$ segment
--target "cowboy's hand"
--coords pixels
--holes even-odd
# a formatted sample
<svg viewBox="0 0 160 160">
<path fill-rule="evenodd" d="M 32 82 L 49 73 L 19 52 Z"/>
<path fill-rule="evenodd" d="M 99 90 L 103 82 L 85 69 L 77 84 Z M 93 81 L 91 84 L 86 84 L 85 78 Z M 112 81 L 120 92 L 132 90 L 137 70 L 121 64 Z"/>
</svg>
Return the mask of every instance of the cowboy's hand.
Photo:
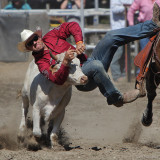
<svg viewBox="0 0 160 160">
<path fill-rule="evenodd" d="M 83 53 L 84 53 L 84 52 L 86 48 L 84 43 L 82 42 L 78 43 L 76 45 L 76 53 L 79 55 Z"/>
<path fill-rule="evenodd" d="M 62 63 L 67 66 L 68 66 L 71 60 L 75 58 L 75 54 L 73 54 L 77 51 L 74 49 L 69 48 L 65 54 L 64 58 Z"/>
</svg>

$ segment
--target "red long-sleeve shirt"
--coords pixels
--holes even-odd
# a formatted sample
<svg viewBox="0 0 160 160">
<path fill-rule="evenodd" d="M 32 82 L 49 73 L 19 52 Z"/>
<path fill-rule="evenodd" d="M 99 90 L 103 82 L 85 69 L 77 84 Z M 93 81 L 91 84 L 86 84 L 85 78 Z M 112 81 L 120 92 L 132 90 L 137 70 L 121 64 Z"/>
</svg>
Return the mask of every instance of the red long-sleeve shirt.
<svg viewBox="0 0 160 160">
<path fill-rule="evenodd" d="M 51 51 L 53 55 L 56 55 L 66 51 L 71 47 L 73 49 L 75 49 L 75 47 L 70 44 L 65 40 L 71 35 L 74 37 L 75 41 L 75 42 L 82 41 L 83 41 L 82 32 L 80 27 L 78 23 L 74 22 L 68 22 L 61 24 L 59 27 L 55 28 L 47 33 L 43 38 L 43 41 Z M 55 60 L 52 59 L 49 53 L 49 50 L 46 50 L 40 53 L 32 53 L 35 59 L 35 62 L 38 66 L 39 70 L 42 74 L 53 82 L 59 85 L 62 85 L 66 80 L 68 76 L 69 72 L 69 67 L 62 64 L 59 70 L 53 74 L 52 73 L 50 69 L 50 66 L 55 64 L 56 63 Z M 81 65 L 87 59 L 86 55 L 82 54 L 83 55 L 78 55 L 78 58 L 80 59 Z"/>
</svg>

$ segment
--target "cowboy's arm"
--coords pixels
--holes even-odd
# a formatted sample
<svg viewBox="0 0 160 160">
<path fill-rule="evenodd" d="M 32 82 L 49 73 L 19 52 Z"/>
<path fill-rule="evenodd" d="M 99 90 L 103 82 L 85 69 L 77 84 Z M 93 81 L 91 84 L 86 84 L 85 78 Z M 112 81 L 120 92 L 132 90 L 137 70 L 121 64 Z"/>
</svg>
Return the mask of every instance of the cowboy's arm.
<svg viewBox="0 0 160 160">
<path fill-rule="evenodd" d="M 85 46 L 83 42 L 82 30 L 81 29 L 78 23 L 76 22 L 65 22 L 67 23 L 63 23 L 58 29 L 59 30 L 55 30 L 59 33 L 55 35 L 59 36 L 57 37 L 60 38 L 65 39 L 69 37 L 71 34 L 74 38 L 76 43 L 76 50 L 77 54 L 82 54 L 85 50 Z"/>
<path fill-rule="evenodd" d="M 74 59 L 74 54 L 75 50 L 69 48 L 65 54 L 64 58 L 61 64 L 60 68 L 55 68 L 58 66 L 52 64 L 51 66 L 50 61 L 51 60 L 45 59 L 39 59 L 36 63 L 38 66 L 40 72 L 47 78 L 56 84 L 60 85 L 64 84 L 64 83 L 67 79 L 69 72 L 69 66 L 72 59 Z M 54 62 L 56 61 L 54 60 L 53 60 Z"/>
<path fill-rule="evenodd" d="M 83 41 L 82 31 L 78 23 L 76 22 L 66 22 L 62 24 L 61 25 L 56 31 L 59 33 L 55 35 L 59 36 L 57 37 L 59 38 L 66 39 L 72 35 L 74 38 L 76 43 L 80 41 Z"/>
<path fill-rule="evenodd" d="M 85 46 L 83 42 L 82 30 L 81 29 L 78 23 L 76 22 L 72 22 L 70 23 L 69 24 L 67 28 L 66 26 L 66 32 L 67 32 L 71 33 L 75 40 L 76 44 L 76 51 L 78 55 L 83 53 L 85 50 Z"/>
<path fill-rule="evenodd" d="M 44 63 L 39 63 L 37 64 L 40 72 L 41 73 L 48 79 L 52 81 L 54 83 L 58 85 L 60 85 L 64 84 L 64 83 L 67 79 L 69 72 L 69 67 L 63 64 L 62 63 L 58 71 L 54 72 L 53 71 L 54 67 L 53 69 L 52 66 L 50 64 L 43 62 Z"/>
</svg>

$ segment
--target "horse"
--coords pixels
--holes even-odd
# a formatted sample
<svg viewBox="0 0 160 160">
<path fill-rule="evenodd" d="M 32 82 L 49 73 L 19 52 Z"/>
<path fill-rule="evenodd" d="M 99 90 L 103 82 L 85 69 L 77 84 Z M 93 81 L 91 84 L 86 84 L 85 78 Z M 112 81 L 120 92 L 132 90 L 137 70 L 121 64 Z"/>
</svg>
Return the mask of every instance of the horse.
<svg viewBox="0 0 160 160">
<path fill-rule="evenodd" d="M 151 38 L 144 50 L 141 52 L 145 58 L 145 63 L 142 64 L 144 64 L 140 71 L 141 72 L 139 76 L 137 76 L 137 78 L 141 85 L 141 90 L 142 96 L 145 96 L 145 92 L 144 81 L 145 79 L 145 83 L 147 95 L 147 101 L 148 99 L 147 105 L 144 111 L 142 116 L 141 121 L 144 126 L 149 126 L 152 124 L 153 118 L 153 111 L 152 113 L 153 107 L 153 102 L 156 96 L 157 96 L 156 89 L 157 89 L 159 84 L 160 84 L 160 32 L 158 32 L 155 36 Z M 134 62 L 139 59 L 140 62 L 141 60 L 138 55 L 135 58 Z M 144 56 L 146 51 L 147 52 L 149 56 Z M 138 67 L 137 63 L 135 63 L 137 65 Z M 143 71 L 142 70 L 143 67 Z M 143 74 L 141 73 L 143 72 Z"/>
</svg>

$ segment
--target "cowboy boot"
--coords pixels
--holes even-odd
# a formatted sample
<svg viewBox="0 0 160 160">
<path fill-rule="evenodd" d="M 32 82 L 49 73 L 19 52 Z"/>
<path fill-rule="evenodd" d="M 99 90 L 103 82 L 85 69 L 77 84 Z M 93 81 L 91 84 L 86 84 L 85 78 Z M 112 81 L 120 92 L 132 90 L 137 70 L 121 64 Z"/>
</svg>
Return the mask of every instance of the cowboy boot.
<svg viewBox="0 0 160 160">
<path fill-rule="evenodd" d="M 124 93 L 123 94 L 123 104 L 128 103 L 130 103 L 134 101 L 139 97 L 140 91 L 141 90 L 135 89 Z"/>
<path fill-rule="evenodd" d="M 139 89 L 140 93 L 139 91 L 139 97 L 145 97 L 146 96 L 146 92 L 145 87 L 144 80 L 143 80 L 139 82 Z"/>
<path fill-rule="evenodd" d="M 136 81 L 136 83 L 135 88 L 139 90 L 140 91 L 139 96 L 139 97 L 143 97 L 146 96 L 146 93 L 144 80 L 139 81 L 141 82 Z"/>
<path fill-rule="evenodd" d="M 152 20 L 159 28 L 160 26 L 160 9 L 159 5 L 155 2 L 153 8 L 153 15 Z"/>
<path fill-rule="evenodd" d="M 124 93 L 123 94 L 119 100 L 119 101 L 113 104 L 113 105 L 117 107 L 121 107 L 124 105 L 122 104 L 130 103 L 134 101 L 139 97 L 140 91 L 141 90 L 135 89 Z"/>
</svg>

